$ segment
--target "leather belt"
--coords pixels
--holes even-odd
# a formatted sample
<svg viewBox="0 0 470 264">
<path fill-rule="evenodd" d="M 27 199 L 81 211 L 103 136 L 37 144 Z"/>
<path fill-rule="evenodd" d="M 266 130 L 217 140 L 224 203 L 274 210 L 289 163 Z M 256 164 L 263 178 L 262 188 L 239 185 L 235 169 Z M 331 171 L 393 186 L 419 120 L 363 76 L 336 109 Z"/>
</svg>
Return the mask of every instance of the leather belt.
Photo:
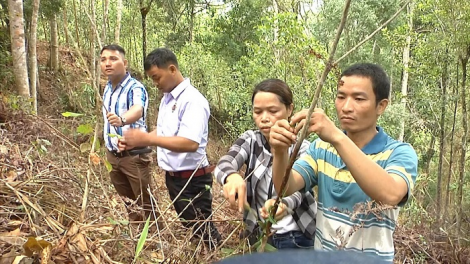
<svg viewBox="0 0 470 264">
<path fill-rule="evenodd" d="M 168 175 L 172 176 L 173 177 L 177 177 L 186 179 L 191 177 L 194 173 L 194 176 L 192 177 L 197 177 L 205 175 L 214 171 L 215 167 L 215 165 L 210 165 L 208 166 L 203 168 L 199 168 L 198 170 L 194 170 L 174 171 L 167 171 Z"/>
<path fill-rule="evenodd" d="M 116 150 L 111 151 L 107 150 L 116 157 L 120 158 L 128 156 L 133 156 L 141 154 L 150 153 L 152 152 L 152 149 L 151 149 L 147 147 L 143 148 L 135 148 L 130 150 L 126 150 L 121 152 L 114 151 Z"/>
</svg>

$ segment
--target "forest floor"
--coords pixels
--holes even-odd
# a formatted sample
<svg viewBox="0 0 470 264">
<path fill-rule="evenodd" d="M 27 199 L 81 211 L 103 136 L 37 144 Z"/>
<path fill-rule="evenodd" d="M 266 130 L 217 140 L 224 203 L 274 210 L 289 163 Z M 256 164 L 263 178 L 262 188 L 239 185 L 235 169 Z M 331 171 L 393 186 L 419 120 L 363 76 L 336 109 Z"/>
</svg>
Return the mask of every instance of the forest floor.
<svg viewBox="0 0 470 264">
<path fill-rule="evenodd" d="M 144 223 L 140 222 L 129 223 L 123 201 L 116 193 L 108 178 L 104 162 L 104 152 L 101 148 L 89 159 L 89 151 L 80 151 L 80 144 L 89 141 L 90 137 L 76 136 L 76 127 L 86 122 L 86 118 L 65 118 L 60 115 L 57 76 L 43 69 L 40 74 L 41 96 L 40 106 L 42 111 L 39 116 L 29 115 L 18 109 L 13 109 L 7 95 L 0 95 L 0 105 L 7 106 L 3 113 L 7 120 L 0 127 L 0 264 L 21 263 L 133 263 Z M 250 253 L 250 248 L 237 236 L 243 227 L 241 220 L 242 216 L 228 206 L 221 193 L 221 186 L 214 182 L 213 189 L 213 220 L 224 238 L 223 245 L 214 250 L 208 248 L 204 243 L 191 237 L 189 231 L 182 227 L 172 206 L 164 182 L 164 176 L 154 159 L 152 191 L 156 208 L 162 216 L 163 228 L 157 228 L 153 223 L 136 263 L 210 263 L 232 255 Z M 396 254 L 395 263 L 470 263 L 470 252 L 468 248 L 459 248 L 452 240 L 426 224 L 410 227 L 403 219 L 394 234 Z M 72 77 L 66 81 L 85 78 L 73 53 L 67 49 L 61 49 L 63 70 Z M 214 163 L 230 147 L 219 136 L 211 136 L 207 150 L 210 162 Z M 40 45 L 39 57 L 41 66 L 46 64 L 47 47 Z"/>
</svg>

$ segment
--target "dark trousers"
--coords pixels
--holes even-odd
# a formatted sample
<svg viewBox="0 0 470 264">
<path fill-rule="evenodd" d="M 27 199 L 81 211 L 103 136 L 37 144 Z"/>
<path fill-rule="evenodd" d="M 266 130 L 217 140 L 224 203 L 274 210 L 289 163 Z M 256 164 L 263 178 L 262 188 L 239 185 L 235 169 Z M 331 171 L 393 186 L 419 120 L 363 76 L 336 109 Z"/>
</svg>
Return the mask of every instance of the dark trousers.
<svg viewBox="0 0 470 264">
<path fill-rule="evenodd" d="M 183 218 L 182 224 L 186 227 L 192 227 L 194 231 L 194 235 L 202 236 L 205 241 L 214 240 L 217 244 L 221 238 L 215 226 L 212 222 L 201 223 L 206 219 L 210 219 L 210 215 L 212 214 L 212 197 L 211 190 L 213 181 L 211 173 L 196 177 L 193 177 L 184 190 L 183 189 L 189 179 L 171 176 L 166 172 L 166 185 L 168 189 L 170 198 L 174 203 L 174 207 L 177 213 L 181 214 L 179 218 Z M 202 220 L 197 223 L 194 221 L 186 222 L 183 220 Z M 177 200 L 174 201 L 177 196 L 181 191 L 181 193 Z"/>
<path fill-rule="evenodd" d="M 151 215 L 152 209 L 149 192 L 147 190 L 151 181 L 150 172 L 150 168 L 151 158 L 149 154 L 140 154 L 131 156 L 131 155 L 119 158 L 115 156 L 109 151 L 107 151 L 107 160 L 112 165 L 112 169 L 109 174 L 111 181 L 119 195 L 127 197 L 132 200 L 136 200 L 138 197 L 138 204 L 142 206 L 145 211 L 144 216 L 147 217 Z M 144 220 L 143 217 L 135 213 L 130 213 L 129 218 L 135 221 Z"/>
</svg>

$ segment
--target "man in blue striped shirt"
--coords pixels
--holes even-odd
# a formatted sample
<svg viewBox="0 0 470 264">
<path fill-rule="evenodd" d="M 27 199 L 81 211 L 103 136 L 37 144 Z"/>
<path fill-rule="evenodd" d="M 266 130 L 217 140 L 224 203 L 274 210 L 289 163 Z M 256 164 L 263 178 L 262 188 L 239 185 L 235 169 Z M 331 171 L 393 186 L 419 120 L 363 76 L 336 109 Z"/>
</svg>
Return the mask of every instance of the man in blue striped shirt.
<svg viewBox="0 0 470 264">
<path fill-rule="evenodd" d="M 137 199 L 139 204 L 144 208 L 146 214 L 143 215 L 137 212 L 129 212 L 129 219 L 137 221 L 149 216 L 152 210 L 148 188 L 151 180 L 150 173 L 150 149 L 146 148 L 134 149 L 121 152 L 118 148 L 118 139 L 123 133 L 131 128 L 138 129 L 142 131 L 146 131 L 146 125 L 145 120 L 148 104 L 148 95 L 146 90 L 142 83 L 131 77 L 127 70 L 127 66 L 128 62 L 125 57 L 125 52 L 123 48 L 117 45 L 112 44 L 102 48 L 100 58 L 101 70 L 108 78 L 108 82 L 105 87 L 103 95 L 104 139 L 107 150 L 107 159 L 113 167 L 110 173 L 110 179 L 119 195 L 129 198 L 133 201 Z M 128 205 L 132 201 L 127 201 Z"/>
<path fill-rule="evenodd" d="M 392 139 L 377 124 L 377 120 L 389 103 L 390 82 L 388 77 L 381 67 L 375 64 L 363 63 L 353 65 L 344 71 L 338 85 L 335 103 L 337 114 L 342 130 L 338 128 L 321 109 L 316 109 L 310 117 L 308 132 L 317 134 L 319 138 L 312 143 L 306 155 L 296 161 L 290 175 L 286 191 L 286 196 L 298 190 L 307 191 L 318 185 L 318 202 L 317 225 L 314 244 L 316 249 L 331 250 L 342 249 L 361 252 L 392 263 L 394 256 L 393 232 L 396 226 L 400 207 L 408 201 L 417 177 L 417 156 L 413 148 L 408 144 Z M 299 125 L 295 128 L 290 126 L 306 118 L 306 110 L 293 116 L 290 125 L 287 120 L 280 120 L 271 129 L 270 140 L 273 156 L 273 179 L 276 191 L 280 193 L 280 188 L 288 162 L 287 148 L 295 141 Z"/>
</svg>

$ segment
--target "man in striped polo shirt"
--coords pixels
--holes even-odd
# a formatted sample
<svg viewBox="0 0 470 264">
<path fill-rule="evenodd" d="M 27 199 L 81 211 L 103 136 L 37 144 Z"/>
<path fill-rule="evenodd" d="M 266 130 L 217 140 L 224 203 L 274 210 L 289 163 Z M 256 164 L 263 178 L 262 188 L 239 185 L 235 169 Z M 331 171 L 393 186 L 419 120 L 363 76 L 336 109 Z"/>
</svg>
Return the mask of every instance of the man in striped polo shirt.
<svg viewBox="0 0 470 264">
<path fill-rule="evenodd" d="M 316 109 L 310 117 L 310 126 L 308 132 L 317 134 L 319 138 L 312 143 L 306 155 L 295 162 L 289 180 L 285 196 L 299 190 L 307 191 L 318 185 L 318 203 L 317 226 L 314 244 L 316 249 L 331 250 L 341 249 L 362 252 L 392 263 L 394 256 L 393 234 L 398 217 L 399 209 L 408 200 L 417 176 L 417 156 L 413 148 L 408 144 L 392 139 L 377 124 L 377 120 L 389 103 L 390 82 L 388 77 L 381 67 L 374 64 L 364 63 L 353 65 L 343 72 L 337 88 L 335 103 L 337 114 L 342 130 L 338 128 L 334 124 L 321 109 Z M 303 111 L 294 116 L 290 123 L 286 120 L 280 120 L 271 129 L 270 139 L 273 155 L 273 178 L 276 191 L 280 193 L 280 188 L 288 160 L 287 148 L 296 140 L 296 135 L 303 122 L 307 112 Z"/>
<path fill-rule="evenodd" d="M 101 70 L 108 78 L 108 82 L 104 90 L 103 97 L 104 135 L 104 139 L 107 150 L 107 159 L 112 166 L 110 177 L 111 181 L 119 195 L 126 197 L 132 200 L 138 199 L 138 204 L 144 207 L 145 213 L 144 215 L 137 212 L 129 212 L 129 216 L 130 220 L 138 221 L 149 216 L 152 210 L 148 188 L 151 179 L 150 174 L 150 166 L 151 159 L 149 153 L 152 151 L 148 148 L 133 149 L 125 151 L 119 151 L 118 146 L 118 135 L 123 137 L 123 133 L 131 128 L 146 131 L 146 125 L 145 120 L 148 104 L 148 95 L 144 85 L 132 77 L 127 71 L 128 62 L 125 58 L 125 52 L 123 48 L 117 45 L 112 44 L 102 48 L 100 58 Z"/>
</svg>

